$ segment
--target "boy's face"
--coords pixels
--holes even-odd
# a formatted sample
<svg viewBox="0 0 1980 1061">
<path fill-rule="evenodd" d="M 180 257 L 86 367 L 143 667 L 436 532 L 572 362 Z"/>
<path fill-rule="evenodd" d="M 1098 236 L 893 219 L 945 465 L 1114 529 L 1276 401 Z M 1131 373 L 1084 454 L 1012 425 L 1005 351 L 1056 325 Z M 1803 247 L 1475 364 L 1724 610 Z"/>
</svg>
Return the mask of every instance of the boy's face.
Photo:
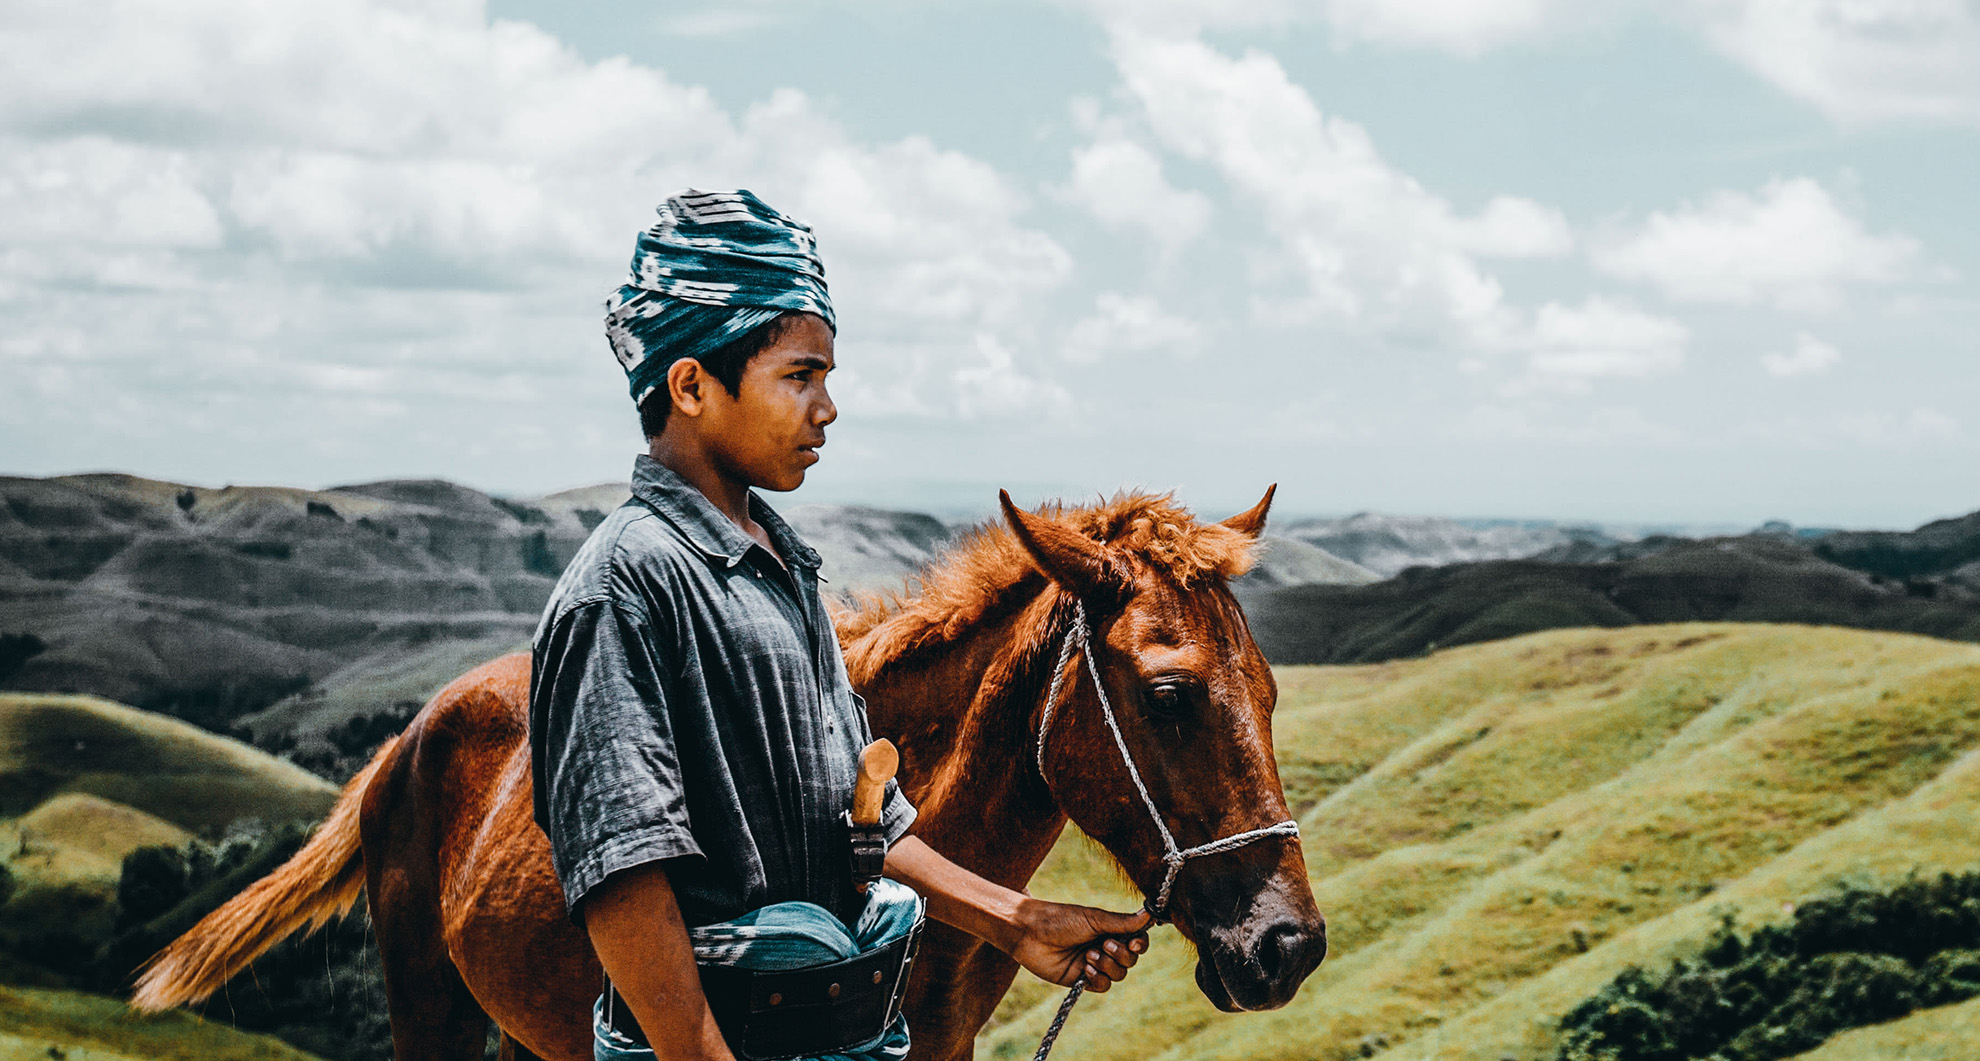
<svg viewBox="0 0 1980 1061">
<path fill-rule="evenodd" d="M 776 340 L 749 361 L 742 374 L 738 395 L 731 396 L 719 383 L 708 388 L 700 425 L 708 451 L 729 477 L 772 491 L 790 491 L 802 484 L 807 469 L 819 459 L 817 449 L 825 443 L 825 427 L 836 419 L 837 411 L 827 391 L 826 376 L 834 367 L 834 334 L 820 317 L 803 313 L 783 326 Z"/>
</svg>

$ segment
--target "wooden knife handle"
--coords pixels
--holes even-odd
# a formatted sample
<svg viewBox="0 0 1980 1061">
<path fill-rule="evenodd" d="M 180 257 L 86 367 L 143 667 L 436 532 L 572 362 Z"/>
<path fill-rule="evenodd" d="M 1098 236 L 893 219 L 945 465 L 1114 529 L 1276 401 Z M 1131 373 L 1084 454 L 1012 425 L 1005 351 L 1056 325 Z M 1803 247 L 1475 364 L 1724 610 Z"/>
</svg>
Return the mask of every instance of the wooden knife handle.
<svg viewBox="0 0 1980 1061">
<path fill-rule="evenodd" d="M 883 738 L 870 743 L 861 753 L 859 771 L 855 784 L 851 813 L 852 820 L 856 825 L 869 826 L 877 824 L 881 819 L 886 783 L 894 777 L 899 767 L 899 753 L 891 742 Z"/>
</svg>

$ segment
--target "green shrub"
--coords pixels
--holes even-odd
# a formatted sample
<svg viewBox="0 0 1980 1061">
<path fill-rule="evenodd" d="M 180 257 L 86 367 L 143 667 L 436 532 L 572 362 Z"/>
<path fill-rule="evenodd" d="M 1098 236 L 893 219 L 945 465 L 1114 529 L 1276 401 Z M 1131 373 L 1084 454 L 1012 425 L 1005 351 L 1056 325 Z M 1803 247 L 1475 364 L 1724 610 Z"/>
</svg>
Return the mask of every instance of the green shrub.
<svg viewBox="0 0 1980 1061">
<path fill-rule="evenodd" d="M 1696 959 L 1676 961 L 1661 978 L 1632 967 L 1565 1016 L 1557 1061 L 1770 1061 L 1806 1052 L 1842 1030 L 1895 1019 L 1919 1008 L 1944 1005 L 1980 995 L 1980 872 L 1906 882 L 1886 892 L 1850 888 L 1800 906 L 1788 924 L 1765 927 L 1742 940 L 1728 917 Z"/>
</svg>

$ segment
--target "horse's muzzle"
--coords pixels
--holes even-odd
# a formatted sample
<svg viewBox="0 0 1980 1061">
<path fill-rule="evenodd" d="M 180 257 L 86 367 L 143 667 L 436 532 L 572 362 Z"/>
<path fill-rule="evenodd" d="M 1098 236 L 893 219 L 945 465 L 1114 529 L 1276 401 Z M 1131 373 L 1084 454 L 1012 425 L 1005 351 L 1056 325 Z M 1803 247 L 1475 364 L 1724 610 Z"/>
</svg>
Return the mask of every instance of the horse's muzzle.
<svg viewBox="0 0 1980 1061">
<path fill-rule="evenodd" d="M 1286 888 L 1271 880 L 1261 890 L 1232 903 L 1213 903 L 1215 887 L 1191 897 L 1192 919 L 1199 960 L 1194 974 L 1199 987 L 1211 1002 L 1225 1012 L 1275 1009 L 1291 1001 L 1302 982 L 1319 966 L 1327 951 L 1325 920 L 1313 904 L 1309 888 Z"/>
</svg>

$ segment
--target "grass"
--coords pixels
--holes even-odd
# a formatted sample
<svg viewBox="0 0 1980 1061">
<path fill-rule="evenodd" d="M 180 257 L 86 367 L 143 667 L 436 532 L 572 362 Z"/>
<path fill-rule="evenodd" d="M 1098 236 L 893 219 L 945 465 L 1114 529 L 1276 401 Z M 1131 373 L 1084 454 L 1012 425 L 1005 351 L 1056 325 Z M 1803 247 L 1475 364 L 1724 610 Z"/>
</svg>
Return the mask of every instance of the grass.
<svg viewBox="0 0 1980 1061">
<path fill-rule="evenodd" d="M 235 1061 L 313 1061 L 312 1057 L 271 1037 L 241 1032 L 222 1024 L 210 1023 L 181 1010 L 149 1017 L 132 1014 L 120 1001 L 79 992 L 0 986 L 0 1061 Z"/>
<path fill-rule="evenodd" d="M 1330 923 L 1331 956 L 1286 1009 L 1236 1017 L 1215 1012 L 1193 986 L 1189 948 L 1165 931 L 1124 988 L 1080 1004 L 1060 1047 L 1078 1058 L 1549 1058 L 1555 1020 L 1629 964 L 1658 964 L 1701 944 L 1727 911 L 1749 928 L 1837 882 L 1891 883 L 1914 871 L 1969 870 L 1980 860 L 1980 647 L 1913 636 L 1797 626 L 1690 624 L 1605 630 L 1554 631 L 1372 666 L 1283 668 L 1275 737 L 1290 799 L 1300 814 L 1310 877 Z M 1046 865 L 1032 892 L 1129 908 L 1136 904 L 1089 841 L 1067 838 Z M 1028 1057 L 1058 995 L 1022 982 L 979 1041 L 982 1057 Z"/>
<path fill-rule="evenodd" d="M 117 931 L 119 881 L 124 857 L 141 846 L 183 846 L 197 834 L 213 836 L 247 819 L 273 823 L 319 820 L 335 800 L 335 787 L 283 761 L 179 721 L 88 696 L 0 694 L 0 816 L 0 955 L 0 982 L 60 987 Z M 30 1010 L 14 1011 L 13 1001 L 82 1026 L 91 1025 L 89 995 L 66 1000 L 31 995 L 0 1002 L 0 1060 L 24 1050 L 20 1022 Z M 110 1056 L 117 1024 L 75 1056 Z M 233 1049 L 226 1056 L 276 1056 Z M 44 1042 L 29 1053 L 50 1058 Z M 111 1014 L 121 1004 L 99 999 Z"/>
<path fill-rule="evenodd" d="M 1800 1056 L 1796 1061 L 1970 1061 L 1980 1040 L 1980 998 L 1962 1003 L 1920 1012 L 1896 1021 L 1854 1030 L 1835 1037 L 1821 1047 Z"/>
<path fill-rule="evenodd" d="M 124 805 L 191 831 L 217 830 L 248 816 L 274 821 L 320 819 L 334 802 L 336 788 L 296 766 L 177 720 L 89 696 L 46 694 L 0 694 L 0 816 L 21 816 L 58 794 L 81 793 Z"/>
</svg>

